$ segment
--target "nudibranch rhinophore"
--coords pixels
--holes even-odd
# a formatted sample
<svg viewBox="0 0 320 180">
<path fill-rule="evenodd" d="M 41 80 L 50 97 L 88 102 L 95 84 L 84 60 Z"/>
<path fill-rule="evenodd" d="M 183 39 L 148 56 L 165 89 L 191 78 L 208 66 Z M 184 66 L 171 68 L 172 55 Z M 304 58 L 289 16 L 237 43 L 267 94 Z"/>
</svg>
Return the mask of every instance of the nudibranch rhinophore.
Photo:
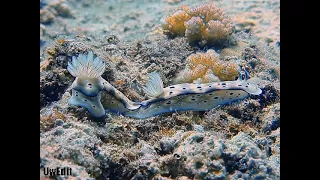
<svg viewBox="0 0 320 180">
<path fill-rule="evenodd" d="M 105 116 L 109 112 L 120 114 L 124 116 L 135 118 L 145 118 L 168 112 L 193 110 L 194 111 L 204 111 L 212 109 L 220 105 L 223 105 L 247 98 L 249 94 L 258 95 L 263 91 L 254 84 L 248 82 L 246 73 L 240 75 L 239 79 L 235 81 L 229 81 L 200 84 L 196 84 L 188 83 L 172 85 L 164 88 L 159 74 L 155 72 L 149 74 L 149 80 L 143 89 L 150 99 L 140 102 L 133 102 L 104 79 L 101 76 L 105 69 L 105 63 L 97 57 L 93 59 L 93 54 L 91 51 L 86 55 L 81 54 L 77 57 L 73 57 L 72 62 L 68 62 L 68 71 L 77 79 L 71 84 L 72 96 L 67 102 L 73 106 L 80 106 L 87 109 L 93 117 L 98 118 Z"/>
</svg>

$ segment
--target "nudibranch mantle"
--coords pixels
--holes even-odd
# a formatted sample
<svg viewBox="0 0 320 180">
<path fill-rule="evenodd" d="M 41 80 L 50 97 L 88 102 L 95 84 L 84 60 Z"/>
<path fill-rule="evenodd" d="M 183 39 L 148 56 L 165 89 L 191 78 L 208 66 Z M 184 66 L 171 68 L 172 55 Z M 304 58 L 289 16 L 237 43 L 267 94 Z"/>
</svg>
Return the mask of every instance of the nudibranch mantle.
<svg viewBox="0 0 320 180">
<path fill-rule="evenodd" d="M 76 77 L 75 81 L 71 84 L 72 96 L 67 102 L 71 105 L 85 107 L 93 117 L 97 118 L 102 117 L 108 112 L 113 112 L 124 116 L 136 118 L 145 118 L 168 112 L 193 110 L 196 111 L 204 111 L 212 109 L 220 105 L 228 104 L 240 100 L 247 98 L 249 94 L 258 95 L 263 91 L 255 85 L 247 81 L 247 74 L 242 74 L 238 80 L 234 81 L 229 81 L 200 84 L 196 84 L 188 83 L 172 85 L 164 88 L 159 74 L 154 72 L 149 74 L 149 80 L 143 89 L 150 99 L 140 102 L 133 102 L 100 76 L 104 73 L 105 65 L 98 57 L 94 58 L 91 51 L 86 55 L 81 55 L 72 58 L 72 63 L 68 62 L 68 69 L 71 74 Z"/>
</svg>

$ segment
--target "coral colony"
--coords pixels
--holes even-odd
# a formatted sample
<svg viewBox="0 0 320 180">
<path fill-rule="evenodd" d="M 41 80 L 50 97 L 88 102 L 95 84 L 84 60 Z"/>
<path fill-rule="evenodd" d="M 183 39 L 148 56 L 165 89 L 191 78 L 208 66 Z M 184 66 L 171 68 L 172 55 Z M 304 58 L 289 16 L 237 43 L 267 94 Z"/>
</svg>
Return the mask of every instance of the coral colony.
<svg viewBox="0 0 320 180">
<path fill-rule="evenodd" d="M 232 32 L 233 27 L 231 19 L 219 8 L 213 4 L 205 4 L 196 7 L 190 8 L 186 6 L 183 6 L 177 11 L 171 15 L 165 18 L 165 21 L 163 25 L 164 32 L 168 35 L 172 37 L 179 36 L 185 36 L 189 40 L 190 44 L 197 44 L 201 46 L 206 46 L 210 47 L 215 46 L 215 47 L 220 46 L 226 43 Z"/>
<path fill-rule="evenodd" d="M 190 83 L 195 81 L 196 82 L 200 82 L 204 83 L 213 82 L 218 80 L 225 81 L 235 80 L 235 78 L 239 75 L 238 71 L 239 67 L 236 63 L 228 61 L 224 61 L 219 59 L 219 55 L 215 51 L 210 49 L 205 53 L 199 52 L 195 54 L 191 54 L 186 60 L 186 68 L 178 76 L 177 80 L 180 82 Z"/>
<path fill-rule="evenodd" d="M 68 62 L 68 70 L 76 78 L 71 86 L 72 92 L 72 96 L 68 101 L 70 105 L 79 106 L 86 108 L 92 116 L 97 118 L 102 117 L 108 112 L 120 114 L 124 116 L 136 118 L 146 118 L 168 112 L 192 110 L 197 111 L 206 111 L 218 106 L 226 104 L 246 98 L 249 94 L 258 95 L 262 92 L 255 84 L 248 83 L 246 73 L 236 81 L 229 81 L 201 84 L 194 84 L 190 83 L 178 84 L 163 88 L 163 83 L 158 73 L 153 72 L 149 74 L 149 81 L 144 88 L 145 92 L 151 99 L 140 102 L 133 102 L 104 79 L 100 76 L 104 73 L 105 66 L 104 62 L 97 57 L 93 59 L 93 54 L 91 50 L 87 55 L 81 54 L 77 57 L 73 57 L 72 63 Z M 102 105 L 101 99 L 102 97 L 106 99 Z"/>
</svg>

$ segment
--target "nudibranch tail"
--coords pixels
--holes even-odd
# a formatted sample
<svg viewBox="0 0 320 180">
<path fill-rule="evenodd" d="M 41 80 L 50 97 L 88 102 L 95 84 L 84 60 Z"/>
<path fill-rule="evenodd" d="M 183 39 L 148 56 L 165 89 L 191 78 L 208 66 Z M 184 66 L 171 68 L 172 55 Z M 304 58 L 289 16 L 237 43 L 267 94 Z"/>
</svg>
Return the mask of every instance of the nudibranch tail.
<svg viewBox="0 0 320 180">
<path fill-rule="evenodd" d="M 247 71 L 243 70 L 244 71 L 239 71 L 239 77 L 237 81 L 235 81 L 235 85 L 236 83 L 238 87 L 240 87 L 245 91 L 250 94 L 257 95 L 261 94 L 262 92 L 262 91 L 257 85 L 250 83 L 247 81 L 249 78 L 249 73 Z"/>
<path fill-rule="evenodd" d="M 71 74 L 75 77 L 79 77 L 96 78 L 100 77 L 103 73 L 105 69 L 105 64 L 101 59 L 100 61 L 99 57 L 93 58 L 93 54 L 92 51 L 89 51 L 87 55 L 80 54 L 78 57 L 73 56 L 72 59 L 72 63 L 68 62 L 68 66 L 67 68 L 70 73 Z"/>
<path fill-rule="evenodd" d="M 163 83 L 159 74 L 160 73 L 154 72 L 148 74 L 149 78 L 148 82 L 147 82 L 146 86 L 143 87 L 144 92 L 150 97 L 152 97 L 152 98 L 160 96 L 162 93 L 163 95 Z"/>
<path fill-rule="evenodd" d="M 244 90 L 248 93 L 254 95 L 259 95 L 263 92 L 262 91 L 257 85 L 244 81 L 242 84 L 245 88 L 242 89 Z"/>
</svg>

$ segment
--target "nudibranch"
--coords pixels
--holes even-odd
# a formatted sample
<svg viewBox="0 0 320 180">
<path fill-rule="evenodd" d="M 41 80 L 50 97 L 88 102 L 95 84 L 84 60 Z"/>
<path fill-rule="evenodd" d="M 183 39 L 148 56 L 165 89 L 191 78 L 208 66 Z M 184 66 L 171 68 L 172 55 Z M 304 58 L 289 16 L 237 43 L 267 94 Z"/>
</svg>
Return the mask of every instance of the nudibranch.
<svg viewBox="0 0 320 180">
<path fill-rule="evenodd" d="M 185 83 L 172 85 L 164 88 L 159 74 L 155 72 L 149 74 L 149 80 L 143 88 L 146 94 L 150 99 L 140 102 L 133 102 L 122 93 L 101 77 L 105 69 L 105 63 L 97 57 L 93 58 L 93 54 L 91 51 L 86 55 L 81 54 L 77 57 L 73 57 L 72 62 L 68 62 L 68 71 L 77 79 L 71 84 L 72 95 L 68 102 L 71 106 L 80 106 L 88 110 L 93 117 L 98 118 L 105 116 L 107 112 L 111 112 L 125 116 L 135 118 L 146 118 L 168 112 L 193 110 L 194 111 L 206 111 L 214 108 L 220 105 L 223 105 L 247 98 L 249 94 L 258 95 L 263 91 L 255 85 L 247 81 L 248 76 L 246 73 L 242 73 L 237 81 L 229 81 L 200 84 Z"/>
</svg>

